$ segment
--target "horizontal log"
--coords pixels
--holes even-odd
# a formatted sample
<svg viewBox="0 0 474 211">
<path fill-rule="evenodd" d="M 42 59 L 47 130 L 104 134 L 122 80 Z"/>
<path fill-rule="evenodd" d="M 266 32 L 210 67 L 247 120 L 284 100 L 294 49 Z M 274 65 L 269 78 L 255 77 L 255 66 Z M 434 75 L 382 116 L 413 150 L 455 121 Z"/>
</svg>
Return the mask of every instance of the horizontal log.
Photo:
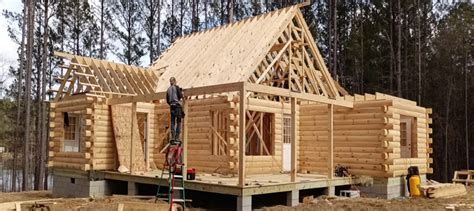
<svg viewBox="0 0 474 211">
<path fill-rule="evenodd" d="M 389 123 L 390 118 L 386 117 L 387 118 L 368 119 L 352 119 L 338 120 L 334 120 L 334 125 L 348 125 L 375 124 L 382 124 Z M 313 122 L 314 120 L 314 125 L 327 125 L 328 123 L 327 118 L 326 118 L 319 120 L 320 119 L 312 120 Z M 390 122 L 390 123 L 397 124 L 394 122 Z M 304 121 L 300 121 L 301 124 Z"/>
<path fill-rule="evenodd" d="M 70 158 L 77 158 L 90 159 L 91 155 L 90 153 L 78 152 L 55 152 L 55 156 L 57 157 Z"/>
<path fill-rule="evenodd" d="M 90 164 L 79 164 L 67 163 L 55 161 L 49 161 L 48 164 L 49 167 L 57 168 L 74 169 L 85 171 L 91 170 L 90 169 Z"/>
<path fill-rule="evenodd" d="M 90 161 L 84 158 L 65 157 L 54 157 L 51 161 L 63 163 L 76 164 L 88 164 L 89 162 Z"/>
<path fill-rule="evenodd" d="M 267 113 L 276 113 L 291 114 L 291 110 L 289 109 L 273 108 L 264 106 L 252 105 L 248 105 L 247 108 L 250 111 L 255 111 Z"/>
<path fill-rule="evenodd" d="M 335 131 L 340 130 L 376 130 L 389 129 L 393 129 L 395 125 L 391 124 L 372 124 L 362 125 L 359 124 L 355 125 L 335 125 L 333 126 Z M 328 131 L 328 126 L 326 125 L 322 125 L 308 124 L 308 122 L 301 122 L 300 125 L 299 130 L 302 131 L 306 130 L 319 131 Z"/>
<path fill-rule="evenodd" d="M 421 107 L 419 106 L 411 105 L 398 101 L 394 101 L 392 107 L 394 108 L 403 110 L 412 112 L 419 113 L 425 115 L 426 113 L 426 108 Z"/>
<path fill-rule="evenodd" d="M 115 164 L 96 164 L 98 165 L 93 165 L 92 168 L 94 170 L 116 170 Z"/>
<path fill-rule="evenodd" d="M 55 109 L 56 112 L 66 112 L 79 111 L 83 111 L 85 112 L 87 107 L 88 108 L 91 106 L 89 105 L 74 105 L 76 106 L 60 107 Z"/>
<path fill-rule="evenodd" d="M 422 119 L 426 119 L 426 114 L 424 114 L 416 112 L 410 111 L 399 109 L 392 107 L 390 107 L 389 110 L 390 111 L 394 113 L 406 116 L 419 118 Z"/>
<path fill-rule="evenodd" d="M 115 164 L 115 159 L 98 159 L 94 158 L 92 161 L 92 165 L 94 166 L 104 164 Z"/>
</svg>

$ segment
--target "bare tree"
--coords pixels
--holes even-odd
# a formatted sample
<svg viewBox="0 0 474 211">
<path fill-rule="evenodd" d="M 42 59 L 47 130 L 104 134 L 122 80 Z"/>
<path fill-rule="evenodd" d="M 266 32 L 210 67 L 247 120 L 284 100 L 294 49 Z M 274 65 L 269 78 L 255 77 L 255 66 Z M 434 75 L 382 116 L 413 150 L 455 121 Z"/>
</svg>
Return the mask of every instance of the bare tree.
<svg viewBox="0 0 474 211">
<path fill-rule="evenodd" d="M 43 38 L 42 45 L 43 43 L 42 61 L 41 96 L 40 111 L 41 133 L 40 152 L 39 181 L 35 182 L 40 190 L 44 189 L 44 185 L 41 185 L 45 179 L 46 158 L 47 130 L 46 123 L 47 125 L 46 114 L 46 108 L 45 104 L 46 98 L 46 89 L 47 83 L 46 76 L 48 72 L 48 67 L 47 56 L 49 55 L 48 50 L 49 23 L 49 0 L 44 0 L 44 13 Z"/>
<path fill-rule="evenodd" d="M 402 79 L 401 64 L 401 51 L 402 35 L 401 30 L 402 32 L 401 25 L 402 12 L 401 5 L 401 0 L 397 0 L 397 11 L 396 20 L 397 40 L 397 57 L 396 55 L 397 63 L 397 69 L 396 73 L 397 77 L 397 96 L 402 97 L 402 82 L 401 77 Z"/>
<path fill-rule="evenodd" d="M 25 191 L 30 189 L 29 177 L 28 176 L 29 174 L 31 157 L 29 148 L 30 146 L 30 131 L 31 127 L 30 123 L 31 105 L 31 80 L 26 80 L 25 91 L 25 99 L 26 103 L 25 107 L 25 124 L 24 147 L 24 153 L 23 160 L 24 162 L 22 180 L 23 185 L 22 190 Z M 32 56 L 34 44 L 33 36 L 34 38 L 34 26 L 35 22 L 34 20 L 35 8 L 36 0 L 28 0 L 28 8 L 27 41 L 27 52 L 26 61 L 27 65 L 26 70 L 26 77 L 27 79 L 31 78 L 33 60 Z"/>
</svg>

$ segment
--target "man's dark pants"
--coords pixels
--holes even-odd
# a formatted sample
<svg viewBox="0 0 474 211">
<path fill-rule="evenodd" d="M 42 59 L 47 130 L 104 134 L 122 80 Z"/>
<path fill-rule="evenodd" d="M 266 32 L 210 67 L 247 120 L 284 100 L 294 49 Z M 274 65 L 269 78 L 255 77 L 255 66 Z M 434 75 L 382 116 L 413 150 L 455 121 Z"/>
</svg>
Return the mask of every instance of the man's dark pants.
<svg viewBox="0 0 474 211">
<path fill-rule="evenodd" d="M 181 130 L 182 109 L 180 105 L 172 105 L 171 107 L 170 105 L 171 121 L 171 129 L 172 139 L 176 140 L 179 139 L 179 138 Z"/>
</svg>

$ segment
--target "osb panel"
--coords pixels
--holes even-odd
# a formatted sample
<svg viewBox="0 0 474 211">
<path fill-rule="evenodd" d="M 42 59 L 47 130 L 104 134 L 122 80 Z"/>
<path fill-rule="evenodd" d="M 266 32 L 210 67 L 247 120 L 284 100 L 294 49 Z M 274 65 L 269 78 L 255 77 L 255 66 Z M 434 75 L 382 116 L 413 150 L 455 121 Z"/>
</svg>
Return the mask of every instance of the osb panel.
<svg viewBox="0 0 474 211">
<path fill-rule="evenodd" d="M 112 116 L 112 120 L 114 132 L 119 164 L 124 166 L 130 168 L 130 150 L 132 140 L 131 135 L 131 119 L 132 111 L 130 107 L 122 106 L 111 106 Z M 143 148 L 142 144 L 141 144 L 139 131 L 137 121 L 134 121 L 135 125 L 134 124 L 133 150 L 133 170 L 134 172 L 146 170 Z"/>
</svg>

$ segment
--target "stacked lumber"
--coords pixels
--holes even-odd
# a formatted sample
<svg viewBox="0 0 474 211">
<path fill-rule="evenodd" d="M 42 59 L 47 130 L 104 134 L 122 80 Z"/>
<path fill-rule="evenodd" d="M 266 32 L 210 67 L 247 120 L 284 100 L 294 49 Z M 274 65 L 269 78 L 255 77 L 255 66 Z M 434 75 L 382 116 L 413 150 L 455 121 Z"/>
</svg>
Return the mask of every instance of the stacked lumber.
<svg viewBox="0 0 474 211">
<path fill-rule="evenodd" d="M 465 170 L 461 171 L 455 171 L 454 176 L 452 181 L 455 183 L 469 183 L 474 184 L 474 170 Z"/>
<path fill-rule="evenodd" d="M 461 184 L 441 183 L 436 182 L 436 181 L 431 180 L 425 185 L 421 185 L 420 188 L 421 191 L 424 192 L 425 196 L 429 198 L 448 198 L 466 195 L 467 191 L 465 186 Z"/>
</svg>

